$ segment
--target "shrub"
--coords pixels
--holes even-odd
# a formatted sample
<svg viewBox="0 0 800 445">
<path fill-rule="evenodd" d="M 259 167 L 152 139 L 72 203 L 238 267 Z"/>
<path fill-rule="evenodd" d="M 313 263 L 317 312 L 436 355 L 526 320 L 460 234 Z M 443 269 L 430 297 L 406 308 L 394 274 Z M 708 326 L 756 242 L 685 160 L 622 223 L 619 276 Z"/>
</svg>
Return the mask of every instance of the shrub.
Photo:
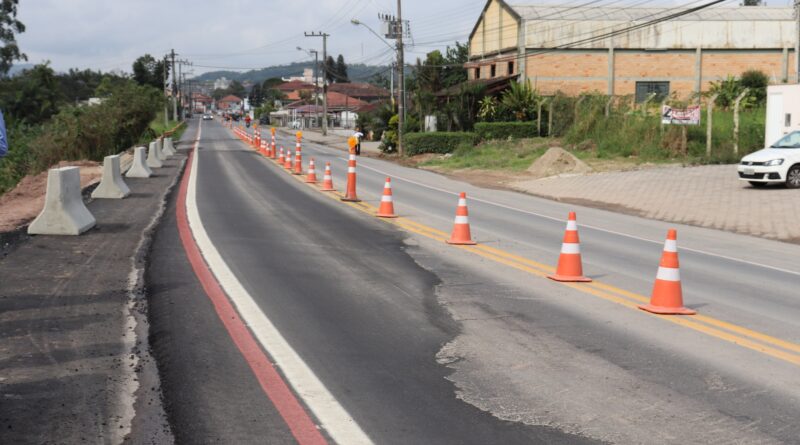
<svg viewBox="0 0 800 445">
<path fill-rule="evenodd" d="M 481 140 L 508 139 L 519 139 L 536 137 L 538 132 L 535 120 L 527 122 L 479 122 L 475 124 L 475 132 Z"/>
<path fill-rule="evenodd" d="M 465 145 L 476 145 L 478 138 L 475 133 L 467 132 L 430 132 L 426 133 L 411 133 L 404 136 L 404 143 L 406 154 L 413 155 L 423 153 L 450 153 L 460 146 Z"/>
</svg>

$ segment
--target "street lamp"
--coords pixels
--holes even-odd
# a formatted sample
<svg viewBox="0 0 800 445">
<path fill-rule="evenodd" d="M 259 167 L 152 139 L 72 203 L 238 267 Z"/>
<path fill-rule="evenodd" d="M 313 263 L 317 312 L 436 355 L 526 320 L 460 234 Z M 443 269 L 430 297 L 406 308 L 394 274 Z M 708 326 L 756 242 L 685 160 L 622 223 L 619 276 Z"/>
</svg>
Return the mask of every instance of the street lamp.
<svg viewBox="0 0 800 445">
<path fill-rule="evenodd" d="M 315 90 L 314 92 L 315 100 L 315 114 L 318 126 L 320 121 L 319 111 L 319 107 L 318 103 L 319 97 L 318 72 L 318 50 L 307 50 L 298 46 L 297 45 L 297 50 L 308 53 L 309 55 L 313 53 L 315 58 L 314 71 L 313 70 Z"/>
<path fill-rule="evenodd" d="M 374 35 L 395 52 L 398 60 L 398 115 L 399 119 L 398 128 L 398 152 L 402 157 L 403 153 L 403 146 L 402 142 L 403 138 L 403 133 L 405 106 L 405 82 L 402 70 L 404 70 L 402 59 L 401 44 L 399 39 L 398 42 L 398 46 L 394 47 L 370 27 L 366 24 L 357 19 L 354 18 L 350 20 L 352 24 L 358 26 L 363 26 L 369 30 Z"/>
</svg>

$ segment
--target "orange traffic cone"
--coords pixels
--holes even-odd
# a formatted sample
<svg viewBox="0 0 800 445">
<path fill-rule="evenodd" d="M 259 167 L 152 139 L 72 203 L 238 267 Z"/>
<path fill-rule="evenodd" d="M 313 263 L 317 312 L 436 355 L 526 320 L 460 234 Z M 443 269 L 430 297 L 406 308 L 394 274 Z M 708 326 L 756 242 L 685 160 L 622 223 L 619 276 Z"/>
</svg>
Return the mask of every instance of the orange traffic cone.
<svg viewBox="0 0 800 445">
<path fill-rule="evenodd" d="M 283 165 L 285 161 L 284 156 L 284 151 L 283 147 L 280 147 L 280 154 L 278 158 L 277 159 L 278 164 Z"/>
<path fill-rule="evenodd" d="M 395 218 L 398 216 L 394 213 L 393 200 L 392 190 L 391 183 L 391 179 L 387 176 L 380 205 L 376 216 L 386 218 Z"/>
<path fill-rule="evenodd" d="M 295 158 L 294 165 L 294 169 L 293 174 L 298 175 L 302 175 L 302 160 L 301 143 L 298 141 L 296 144 Z"/>
<path fill-rule="evenodd" d="M 356 188 L 356 158 L 353 150 L 349 155 L 348 168 L 346 193 L 344 197 L 340 198 L 342 201 L 355 202 L 360 202 L 361 200 L 357 197 Z"/>
<path fill-rule="evenodd" d="M 330 162 L 326 162 L 325 170 L 323 178 L 323 183 L 321 191 L 326 191 L 328 192 L 336 190 L 333 185 L 330 164 Z"/>
<path fill-rule="evenodd" d="M 273 159 L 275 159 L 277 155 L 276 150 L 276 143 L 274 134 L 272 135 L 271 146 L 271 155 Z"/>
<path fill-rule="evenodd" d="M 683 306 L 682 289 L 679 270 L 679 264 L 677 248 L 677 233 L 675 229 L 670 229 L 666 239 L 651 298 L 650 304 L 644 305 L 638 305 L 640 309 L 657 314 L 693 315 L 697 312 Z"/>
<path fill-rule="evenodd" d="M 293 164 L 291 151 L 287 149 L 285 154 L 284 163 L 283 167 L 291 172 L 293 168 Z"/>
<path fill-rule="evenodd" d="M 460 245 L 475 245 L 477 243 L 471 239 L 471 235 L 468 217 L 468 211 L 466 201 L 466 193 L 460 193 L 456 213 L 453 230 L 450 238 L 446 243 Z"/>
<path fill-rule="evenodd" d="M 583 276 L 580 250 L 580 246 L 575 212 L 569 212 L 568 220 L 564 236 L 556 273 L 547 277 L 553 280 L 563 282 L 591 282 L 591 279 Z"/>
<path fill-rule="evenodd" d="M 307 177 L 305 181 L 307 183 L 316 183 L 317 179 L 315 171 L 315 167 L 314 158 L 310 158 L 309 163 L 308 171 L 307 173 Z"/>
<path fill-rule="evenodd" d="M 260 153 L 265 156 L 269 156 L 267 150 L 268 145 L 265 140 L 262 139 L 260 142 Z"/>
</svg>

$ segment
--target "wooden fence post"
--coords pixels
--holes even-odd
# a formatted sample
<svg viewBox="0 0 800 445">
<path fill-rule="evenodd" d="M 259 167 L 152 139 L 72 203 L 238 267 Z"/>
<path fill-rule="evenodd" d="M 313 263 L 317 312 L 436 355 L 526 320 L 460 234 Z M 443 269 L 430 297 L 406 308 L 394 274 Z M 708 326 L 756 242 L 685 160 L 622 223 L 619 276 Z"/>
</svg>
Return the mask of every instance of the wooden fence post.
<svg viewBox="0 0 800 445">
<path fill-rule="evenodd" d="M 610 115 L 610 109 L 612 104 L 614 100 L 614 96 L 612 95 L 613 96 L 609 96 L 609 98 L 605 106 L 604 115 L 607 119 Z"/>
<path fill-rule="evenodd" d="M 734 132 L 733 136 L 734 138 L 733 151 L 735 156 L 738 156 L 739 148 L 739 119 L 740 103 L 743 98 L 748 94 L 750 88 L 745 88 L 742 92 L 736 99 L 734 105 L 734 112 L 733 116 L 734 122 Z"/>
<path fill-rule="evenodd" d="M 540 138 L 542 135 L 541 128 L 542 114 L 542 110 L 543 104 L 549 99 L 544 98 L 538 101 L 537 110 L 537 134 Z"/>
<path fill-rule="evenodd" d="M 553 108 L 554 98 L 551 98 L 551 99 L 548 104 L 548 137 L 552 137 L 553 112 Z"/>
<path fill-rule="evenodd" d="M 709 99 L 707 107 L 707 133 L 706 154 L 707 158 L 711 158 L 712 144 L 712 136 L 713 110 L 714 104 L 719 94 L 713 94 Z"/>
<path fill-rule="evenodd" d="M 585 98 L 587 96 L 581 95 L 576 102 L 574 108 L 574 120 L 573 124 L 577 123 L 579 119 L 579 109 L 580 105 Z"/>
</svg>

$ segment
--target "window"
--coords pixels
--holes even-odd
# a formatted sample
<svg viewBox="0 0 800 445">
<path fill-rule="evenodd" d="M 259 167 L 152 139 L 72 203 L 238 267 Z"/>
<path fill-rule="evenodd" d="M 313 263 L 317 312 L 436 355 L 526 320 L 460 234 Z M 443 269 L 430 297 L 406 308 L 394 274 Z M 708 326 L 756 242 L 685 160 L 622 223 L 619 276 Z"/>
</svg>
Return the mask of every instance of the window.
<svg viewBox="0 0 800 445">
<path fill-rule="evenodd" d="M 786 113 L 785 116 L 785 122 L 784 126 L 787 127 L 791 126 L 791 113 Z"/>
<path fill-rule="evenodd" d="M 654 100 L 659 101 L 665 99 L 669 94 L 669 81 L 644 81 L 640 82 L 636 82 L 635 91 L 637 104 L 645 101 L 651 94 L 655 94 Z"/>
<path fill-rule="evenodd" d="M 474 69 L 474 78 L 476 79 L 480 79 L 480 67 L 478 67 Z"/>
<path fill-rule="evenodd" d="M 507 75 L 512 75 L 514 72 L 514 63 L 513 61 L 509 61 L 507 65 Z"/>
<path fill-rule="evenodd" d="M 496 76 L 496 65 L 494 64 L 493 63 L 490 67 L 490 77 L 493 78 Z"/>
</svg>

